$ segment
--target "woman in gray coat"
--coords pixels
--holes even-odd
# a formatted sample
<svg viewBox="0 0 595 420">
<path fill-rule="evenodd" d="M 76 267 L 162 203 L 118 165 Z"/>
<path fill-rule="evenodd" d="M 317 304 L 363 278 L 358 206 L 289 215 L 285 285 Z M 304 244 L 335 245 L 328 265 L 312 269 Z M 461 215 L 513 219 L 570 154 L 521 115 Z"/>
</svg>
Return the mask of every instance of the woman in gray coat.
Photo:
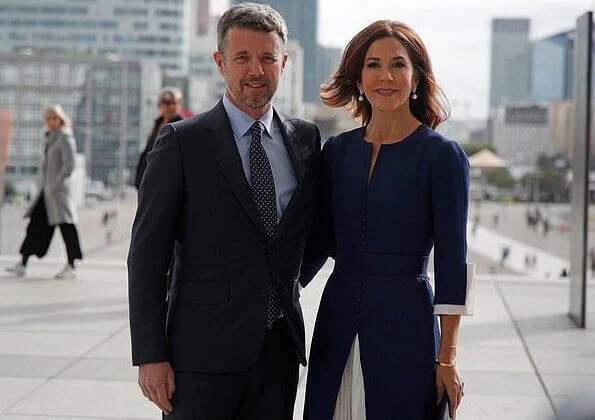
<svg viewBox="0 0 595 420">
<path fill-rule="evenodd" d="M 66 267 L 53 277 L 59 279 L 76 278 L 75 259 L 83 259 L 77 230 L 75 224 L 78 220 L 75 203 L 72 192 L 72 175 L 74 167 L 76 148 L 70 121 L 60 105 L 53 105 L 46 108 L 44 112 L 45 136 L 42 169 L 38 195 L 24 217 L 30 218 L 25 237 L 20 250 L 22 260 L 6 270 L 20 276 L 24 276 L 29 256 L 34 255 L 40 258 L 46 254 L 48 249 L 56 226 L 59 226 L 65 245 L 68 259 Z"/>
</svg>

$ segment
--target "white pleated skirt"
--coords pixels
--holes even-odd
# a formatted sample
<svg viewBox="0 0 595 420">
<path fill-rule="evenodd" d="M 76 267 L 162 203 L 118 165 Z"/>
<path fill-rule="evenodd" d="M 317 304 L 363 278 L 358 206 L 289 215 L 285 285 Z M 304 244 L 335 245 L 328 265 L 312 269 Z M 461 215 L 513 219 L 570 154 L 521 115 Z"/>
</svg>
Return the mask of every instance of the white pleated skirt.
<svg viewBox="0 0 595 420">
<path fill-rule="evenodd" d="M 365 394 L 363 376 L 360 356 L 359 337 L 356 335 L 344 370 L 340 387 L 338 394 L 334 413 L 333 420 L 366 420 L 365 401 Z"/>
</svg>

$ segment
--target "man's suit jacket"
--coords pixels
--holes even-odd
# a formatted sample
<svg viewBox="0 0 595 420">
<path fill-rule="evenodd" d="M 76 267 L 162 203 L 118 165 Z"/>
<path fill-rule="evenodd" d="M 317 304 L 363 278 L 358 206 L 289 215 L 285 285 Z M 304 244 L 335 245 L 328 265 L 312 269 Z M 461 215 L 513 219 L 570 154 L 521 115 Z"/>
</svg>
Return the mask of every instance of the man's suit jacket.
<svg viewBox="0 0 595 420">
<path fill-rule="evenodd" d="M 245 175 L 229 121 L 221 101 L 215 107 L 206 113 L 164 126 L 148 159 L 148 165 L 140 188 L 128 259 L 130 320 L 133 364 L 170 360 L 175 370 L 202 372 L 232 372 L 246 370 L 256 361 L 263 343 L 266 319 L 266 292 L 271 277 L 292 334 L 298 359 L 305 366 L 304 327 L 300 305 L 295 292 L 307 234 L 314 212 L 320 153 L 320 133 L 314 124 L 276 114 L 298 183 L 295 191 L 279 223 L 276 235 L 268 240 Z M 174 254 L 172 285 L 167 299 L 167 274 L 173 248 Z"/>
</svg>

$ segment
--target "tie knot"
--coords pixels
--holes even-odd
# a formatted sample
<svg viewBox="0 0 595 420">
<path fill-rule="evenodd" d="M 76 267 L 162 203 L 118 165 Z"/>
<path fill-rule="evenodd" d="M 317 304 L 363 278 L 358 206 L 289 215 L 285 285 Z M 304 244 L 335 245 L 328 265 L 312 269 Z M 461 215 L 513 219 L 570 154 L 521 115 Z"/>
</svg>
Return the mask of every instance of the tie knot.
<svg viewBox="0 0 595 420">
<path fill-rule="evenodd" d="M 262 134 L 264 126 L 263 125 L 260 121 L 255 121 L 253 125 L 251 126 L 250 131 L 253 139 L 257 139 L 260 141 L 262 138 Z"/>
</svg>

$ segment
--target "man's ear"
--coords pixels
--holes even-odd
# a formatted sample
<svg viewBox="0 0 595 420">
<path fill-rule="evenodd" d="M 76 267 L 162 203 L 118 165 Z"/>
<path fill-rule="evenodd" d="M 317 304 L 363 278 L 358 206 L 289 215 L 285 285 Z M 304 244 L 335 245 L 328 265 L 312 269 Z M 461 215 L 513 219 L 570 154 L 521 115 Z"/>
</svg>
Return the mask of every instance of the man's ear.
<svg viewBox="0 0 595 420">
<path fill-rule="evenodd" d="M 224 76 L 225 71 L 225 67 L 223 53 L 219 52 L 220 51 L 215 51 L 213 54 L 213 58 L 221 75 Z"/>
<path fill-rule="evenodd" d="M 283 58 L 282 59 L 281 71 L 283 72 L 284 69 L 286 65 L 288 58 L 288 54 L 284 54 Z"/>
</svg>

